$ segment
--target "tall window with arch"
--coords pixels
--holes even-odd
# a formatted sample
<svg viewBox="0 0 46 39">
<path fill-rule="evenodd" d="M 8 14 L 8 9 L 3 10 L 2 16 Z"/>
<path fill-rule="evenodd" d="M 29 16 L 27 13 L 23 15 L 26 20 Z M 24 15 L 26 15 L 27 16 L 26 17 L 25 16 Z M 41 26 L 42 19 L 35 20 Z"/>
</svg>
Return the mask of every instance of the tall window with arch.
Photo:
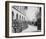
<svg viewBox="0 0 46 39">
<path fill-rule="evenodd" d="M 14 17 L 14 12 L 12 10 L 12 22 Z"/>
<path fill-rule="evenodd" d="M 20 21 L 21 19 L 21 14 L 20 16 Z"/>
<path fill-rule="evenodd" d="M 23 20 L 23 15 L 22 17 L 22 22 Z"/>
<path fill-rule="evenodd" d="M 18 12 L 16 15 L 16 20 L 18 20 Z"/>
</svg>

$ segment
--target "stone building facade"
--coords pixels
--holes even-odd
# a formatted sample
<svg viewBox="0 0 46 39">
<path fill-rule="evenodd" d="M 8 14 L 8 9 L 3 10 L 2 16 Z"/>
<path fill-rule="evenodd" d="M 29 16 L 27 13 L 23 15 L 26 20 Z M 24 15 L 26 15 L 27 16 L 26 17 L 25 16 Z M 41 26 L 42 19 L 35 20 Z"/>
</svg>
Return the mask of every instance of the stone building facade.
<svg viewBox="0 0 46 39">
<path fill-rule="evenodd" d="M 25 23 L 26 19 L 25 7 L 23 6 L 13 6 L 12 9 L 12 13 L 13 25 L 13 32 L 18 32 L 16 33 L 20 32 L 27 27 L 26 25 L 28 24 Z"/>
</svg>

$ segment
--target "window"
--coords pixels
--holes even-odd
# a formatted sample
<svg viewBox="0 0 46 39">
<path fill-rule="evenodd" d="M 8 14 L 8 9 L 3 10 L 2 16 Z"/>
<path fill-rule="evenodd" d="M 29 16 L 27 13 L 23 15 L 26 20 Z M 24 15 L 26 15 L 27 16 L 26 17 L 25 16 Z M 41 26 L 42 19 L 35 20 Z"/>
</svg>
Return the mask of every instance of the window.
<svg viewBox="0 0 46 39">
<path fill-rule="evenodd" d="M 18 19 L 18 14 L 16 14 L 16 19 Z"/>
<path fill-rule="evenodd" d="M 25 21 L 25 16 L 24 19 Z"/>
<path fill-rule="evenodd" d="M 13 10 L 12 13 L 12 19 L 14 15 L 14 14 Z"/>
<path fill-rule="evenodd" d="M 20 14 L 20 18 L 21 20 L 21 16 Z"/>
<path fill-rule="evenodd" d="M 23 17 L 22 15 L 22 19 L 23 21 Z"/>
</svg>

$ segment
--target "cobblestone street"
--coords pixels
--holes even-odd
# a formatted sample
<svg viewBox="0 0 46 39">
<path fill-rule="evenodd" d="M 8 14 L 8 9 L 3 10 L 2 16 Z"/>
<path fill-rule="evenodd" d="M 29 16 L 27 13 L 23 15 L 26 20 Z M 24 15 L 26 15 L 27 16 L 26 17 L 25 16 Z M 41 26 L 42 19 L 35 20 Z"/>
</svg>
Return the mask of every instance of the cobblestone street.
<svg viewBox="0 0 46 39">
<path fill-rule="evenodd" d="M 37 28 L 37 26 L 32 25 L 28 25 L 28 28 L 22 31 L 23 32 L 27 32 L 38 31 Z"/>
</svg>

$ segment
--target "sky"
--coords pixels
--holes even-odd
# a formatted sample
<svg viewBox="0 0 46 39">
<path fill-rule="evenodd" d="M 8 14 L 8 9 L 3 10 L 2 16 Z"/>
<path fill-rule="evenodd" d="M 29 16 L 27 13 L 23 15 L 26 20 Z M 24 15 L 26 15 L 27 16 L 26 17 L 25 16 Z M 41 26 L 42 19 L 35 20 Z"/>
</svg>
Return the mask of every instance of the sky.
<svg viewBox="0 0 46 39">
<path fill-rule="evenodd" d="M 37 20 L 36 15 L 38 14 L 39 10 L 39 8 L 37 7 L 28 6 L 27 10 L 24 12 L 26 12 L 26 16 L 29 21 L 36 21 Z"/>
</svg>

